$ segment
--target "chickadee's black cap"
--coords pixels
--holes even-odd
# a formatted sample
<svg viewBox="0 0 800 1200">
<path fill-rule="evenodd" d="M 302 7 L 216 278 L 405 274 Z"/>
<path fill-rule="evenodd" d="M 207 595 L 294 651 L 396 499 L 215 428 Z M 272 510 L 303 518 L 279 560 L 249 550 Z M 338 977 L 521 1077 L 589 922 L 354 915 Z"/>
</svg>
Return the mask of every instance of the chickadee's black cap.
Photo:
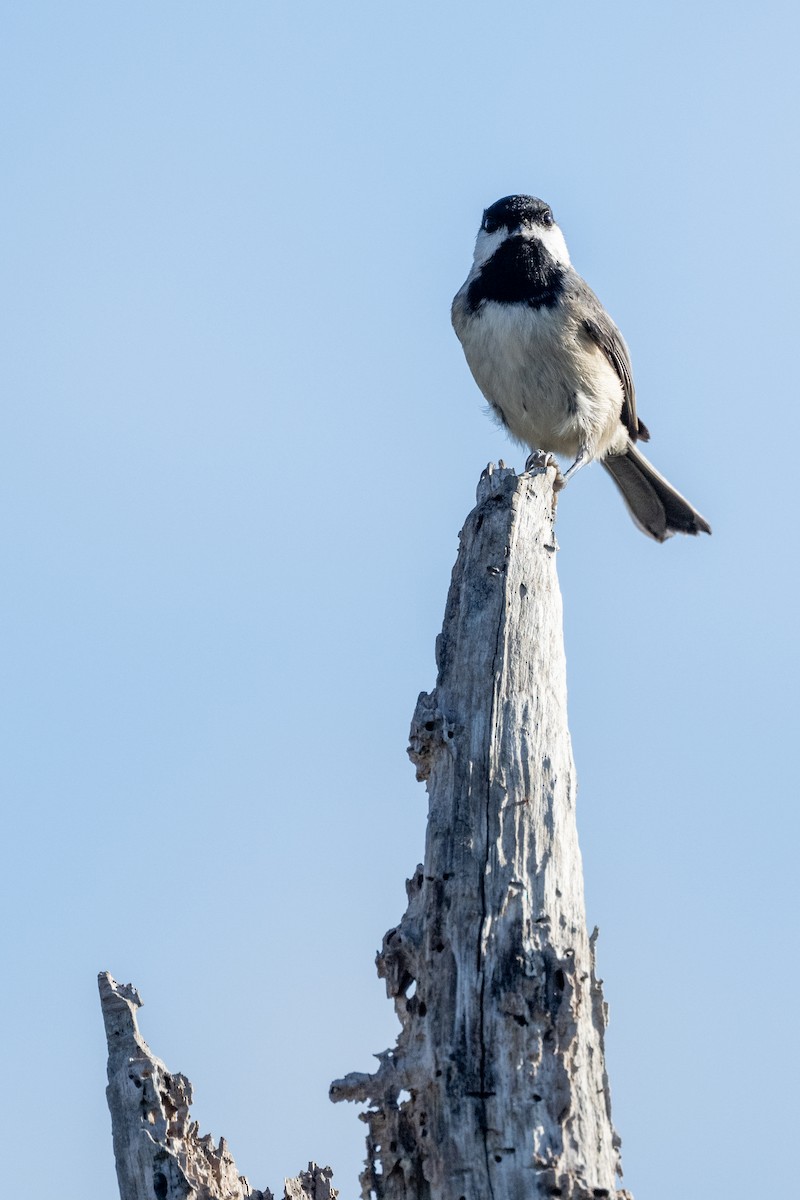
<svg viewBox="0 0 800 1200">
<path fill-rule="evenodd" d="M 523 221 L 533 224 L 552 225 L 554 220 L 550 206 L 539 198 L 523 195 L 512 195 L 500 199 L 485 210 L 483 217 L 483 228 L 490 232 L 500 228 L 514 229 Z"/>
</svg>

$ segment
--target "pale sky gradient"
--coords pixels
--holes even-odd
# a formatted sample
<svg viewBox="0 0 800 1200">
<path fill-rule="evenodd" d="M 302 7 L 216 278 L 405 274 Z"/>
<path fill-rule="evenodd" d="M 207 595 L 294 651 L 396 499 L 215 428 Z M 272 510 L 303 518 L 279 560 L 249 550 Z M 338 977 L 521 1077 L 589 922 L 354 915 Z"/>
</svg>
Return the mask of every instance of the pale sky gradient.
<svg viewBox="0 0 800 1200">
<path fill-rule="evenodd" d="M 558 532 L 589 922 L 600 924 L 599 966 L 612 1012 L 607 1058 L 627 1184 L 639 1200 L 743 1200 L 793 1175 L 797 1134 L 798 676 L 798 17 L 796 4 L 669 3 L 377 3 L 33 0 L 1 6 L 3 428 L 1 441 L 3 910 L 4 1192 L 20 1197 L 55 1188 L 60 1200 L 116 1196 L 96 973 L 105 968 L 143 993 L 142 1030 L 155 1052 L 193 1081 L 201 1129 L 227 1137 L 241 1172 L 274 1191 L 311 1158 L 332 1164 L 344 1200 L 355 1200 L 364 1129 L 353 1107 L 328 1104 L 328 1083 L 393 1044 L 398 1026 L 372 964 L 376 947 L 405 910 L 404 882 L 422 856 L 427 801 L 404 752 L 417 692 L 434 684 L 433 650 L 460 528 L 487 460 L 525 460 L 488 418 L 449 324 L 449 301 L 466 274 L 482 208 L 507 192 L 534 192 L 552 204 L 574 259 L 628 339 L 651 459 L 711 520 L 714 537 L 656 545 L 636 531 L 604 471 L 585 469 L 561 499 Z"/>
</svg>

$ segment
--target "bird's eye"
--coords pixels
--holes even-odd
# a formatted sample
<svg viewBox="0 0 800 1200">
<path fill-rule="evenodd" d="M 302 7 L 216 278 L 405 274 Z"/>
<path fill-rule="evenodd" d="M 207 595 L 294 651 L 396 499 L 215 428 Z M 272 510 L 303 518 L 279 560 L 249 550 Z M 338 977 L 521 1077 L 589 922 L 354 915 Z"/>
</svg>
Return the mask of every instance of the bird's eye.
<svg viewBox="0 0 800 1200">
<path fill-rule="evenodd" d="M 554 218 L 551 210 L 545 209 L 541 215 L 541 222 L 546 226 L 552 226 L 554 223 Z"/>
<path fill-rule="evenodd" d="M 488 233 L 494 233 L 499 227 L 498 222 L 485 215 L 484 216 L 482 226 L 483 230 Z"/>
</svg>

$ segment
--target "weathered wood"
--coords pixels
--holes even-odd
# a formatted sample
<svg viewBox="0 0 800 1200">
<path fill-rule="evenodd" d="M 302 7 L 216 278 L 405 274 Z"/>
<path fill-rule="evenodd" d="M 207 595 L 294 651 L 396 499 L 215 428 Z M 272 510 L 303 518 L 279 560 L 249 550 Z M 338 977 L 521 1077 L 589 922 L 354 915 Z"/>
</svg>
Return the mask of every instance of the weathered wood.
<svg viewBox="0 0 800 1200">
<path fill-rule="evenodd" d="M 108 973 L 100 973 L 98 981 L 109 1052 L 107 1097 L 111 1115 L 114 1150 L 121 1200 L 274 1200 L 271 1191 L 252 1189 L 246 1178 L 239 1175 L 224 1137 L 217 1147 L 210 1135 L 200 1136 L 197 1123 L 190 1120 L 192 1085 L 183 1074 L 169 1072 L 165 1064 L 152 1053 L 139 1032 L 136 1011 L 142 1002 L 134 986 L 118 984 Z M 334 1200 L 338 1193 L 332 1186 L 330 1168 L 320 1168 L 310 1162 L 308 1171 L 285 1181 L 284 1200 Z"/>
<path fill-rule="evenodd" d="M 568 728 L 561 603 L 555 564 L 553 473 L 519 477 L 502 466 L 483 473 L 475 507 L 464 525 L 437 650 L 438 679 L 434 693 L 420 695 L 412 724 L 410 754 L 428 788 L 430 809 L 424 862 L 407 886 L 409 906 L 399 926 L 386 934 L 377 962 L 402 1026 L 395 1049 L 383 1053 L 375 1075 L 353 1073 L 331 1085 L 331 1098 L 369 1101 L 367 1159 L 361 1195 L 386 1200 L 510 1200 L 558 1195 L 567 1200 L 629 1197 L 616 1188 L 619 1143 L 612 1128 L 603 1041 L 607 1013 L 594 965 L 594 937 L 587 934 L 581 861 L 575 821 L 575 773 Z"/>
</svg>

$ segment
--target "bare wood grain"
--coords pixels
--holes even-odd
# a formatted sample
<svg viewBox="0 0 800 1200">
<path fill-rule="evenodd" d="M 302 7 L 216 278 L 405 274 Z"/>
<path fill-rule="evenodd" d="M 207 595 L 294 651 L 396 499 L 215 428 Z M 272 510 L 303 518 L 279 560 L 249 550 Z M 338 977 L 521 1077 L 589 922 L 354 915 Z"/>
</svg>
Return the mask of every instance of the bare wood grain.
<svg viewBox="0 0 800 1200">
<path fill-rule="evenodd" d="M 353 1073 L 331 1085 L 331 1098 L 367 1101 L 367 1160 L 361 1195 L 382 1200 L 512 1200 L 557 1196 L 570 1200 L 629 1197 L 616 1187 L 620 1147 L 612 1126 L 603 1039 L 607 1013 L 594 965 L 594 938 L 588 936 L 575 816 L 575 773 L 568 726 L 561 600 L 555 565 L 553 473 L 519 477 L 502 467 L 485 471 L 461 536 L 437 650 L 438 677 L 434 693 L 420 695 L 412 725 L 409 752 L 430 795 L 425 860 L 408 884 L 409 907 L 399 926 L 386 934 L 377 964 L 402 1025 L 395 1049 L 383 1053 L 375 1075 Z"/>
<path fill-rule="evenodd" d="M 246 1177 L 240 1176 L 224 1137 L 217 1146 L 210 1135 L 200 1136 L 197 1123 L 191 1120 L 192 1085 L 184 1075 L 171 1071 L 153 1054 L 138 1030 L 137 1010 L 142 1004 L 138 991 L 130 984 L 119 984 L 107 973 L 100 973 L 98 982 L 109 1053 L 107 1098 L 111 1115 L 114 1153 L 121 1200 L 275 1200 L 271 1191 L 251 1188 Z M 308 1171 L 285 1181 L 284 1200 L 334 1200 L 338 1194 L 331 1182 L 331 1170 L 309 1162 Z"/>
</svg>

